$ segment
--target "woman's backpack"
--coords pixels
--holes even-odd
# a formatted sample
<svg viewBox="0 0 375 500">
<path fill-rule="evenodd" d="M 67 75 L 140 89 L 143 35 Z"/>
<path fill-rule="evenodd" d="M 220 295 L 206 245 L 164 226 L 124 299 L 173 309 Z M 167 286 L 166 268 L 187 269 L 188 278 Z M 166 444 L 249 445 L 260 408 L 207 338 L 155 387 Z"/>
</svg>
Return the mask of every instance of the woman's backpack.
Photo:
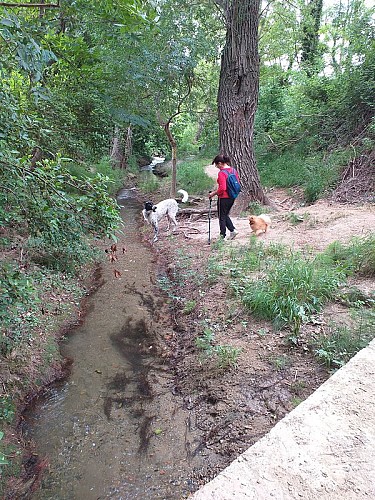
<svg viewBox="0 0 375 500">
<path fill-rule="evenodd" d="M 227 177 L 226 182 L 226 190 L 230 198 L 234 198 L 234 199 L 238 196 L 241 191 L 241 187 L 236 174 L 236 169 L 232 168 L 230 173 L 227 169 L 222 169 L 221 171 L 226 173 Z"/>
</svg>

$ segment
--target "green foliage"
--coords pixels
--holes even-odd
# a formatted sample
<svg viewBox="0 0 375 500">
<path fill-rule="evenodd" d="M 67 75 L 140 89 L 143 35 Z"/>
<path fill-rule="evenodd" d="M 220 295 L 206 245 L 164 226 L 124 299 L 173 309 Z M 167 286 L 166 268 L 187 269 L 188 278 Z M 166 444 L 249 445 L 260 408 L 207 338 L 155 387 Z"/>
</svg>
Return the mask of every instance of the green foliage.
<svg viewBox="0 0 375 500">
<path fill-rule="evenodd" d="M 279 355 L 281 356 L 273 357 L 271 358 L 271 362 L 275 367 L 278 371 L 280 371 L 286 368 L 290 363 L 290 359 L 285 355 Z"/>
<path fill-rule="evenodd" d="M 198 336 L 195 340 L 195 344 L 197 348 L 204 351 L 206 355 L 211 355 L 212 353 L 213 348 L 212 343 L 214 339 L 215 336 L 213 332 L 210 328 L 205 328 L 202 335 Z"/>
<path fill-rule="evenodd" d="M 0 449 L 0 466 L 3 465 L 7 465 L 9 463 L 6 458 L 3 452 Z M 0 442 L 3 439 L 4 435 L 4 433 L 0 431 Z"/>
<path fill-rule="evenodd" d="M 145 193 L 153 193 L 157 191 L 160 187 L 160 183 L 155 175 L 149 172 L 145 172 L 142 176 L 139 185 L 140 189 Z"/>
<path fill-rule="evenodd" d="M 373 307 L 375 304 L 375 294 L 369 295 L 355 287 L 356 286 L 352 286 L 345 289 L 341 290 L 337 295 L 336 299 L 348 307 L 354 308 Z"/>
<path fill-rule="evenodd" d="M 315 4 L 311 1 L 308 7 L 275 5 L 261 22 L 266 26 L 260 42 L 260 51 L 266 54 L 263 60 L 265 64 L 261 69 L 260 92 L 255 131 L 255 141 L 262 181 L 267 185 L 291 186 L 300 185 L 304 186 L 306 202 L 313 203 L 337 182 L 339 169 L 346 166 L 353 153 L 347 146 L 355 142 L 355 155 L 359 156 L 365 147 L 371 151 L 374 134 L 371 125 L 373 114 L 375 62 L 375 46 L 368 41 L 373 39 L 373 11 L 365 6 L 365 2 L 349 2 L 346 10 L 337 4 L 322 14 L 324 20 L 320 27 L 311 22 L 309 8 Z M 308 53 L 302 62 L 296 58 L 298 51 L 297 47 Z M 288 35 L 280 43 L 283 28 Z M 331 151 L 328 157 L 322 153 L 327 150 Z M 278 16 L 279 8 L 283 8 L 283 14 Z M 318 32 L 320 41 L 316 45 Z M 301 71 L 301 66 L 308 71 Z"/>
<path fill-rule="evenodd" d="M 13 421 L 15 414 L 16 411 L 14 401 L 12 401 L 11 397 L 7 396 L 4 396 L 0 397 L 0 421 L 2 421 L 9 424 Z"/>
<path fill-rule="evenodd" d="M 36 320 L 34 314 L 40 299 L 35 294 L 35 287 L 32 279 L 14 265 L 3 261 L 0 264 L 0 329 L 2 332 L 0 339 L 0 354 L 5 355 L 10 354 L 13 349 L 21 343 L 29 340 L 29 336 L 25 332 Z"/>
<path fill-rule="evenodd" d="M 339 368 L 349 361 L 357 352 L 368 345 L 375 335 L 374 331 L 375 323 L 375 315 L 374 310 L 370 311 L 363 310 L 355 315 L 356 323 L 355 327 L 342 326 L 335 324 L 331 325 L 327 334 L 321 335 L 314 340 L 314 344 L 316 348 L 315 352 L 318 358 L 329 368 Z"/>
<path fill-rule="evenodd" d="M 237 365 L 238 357 L 241 351 L 241 350 L 228 345 L 214 345 L 215 336 L 213 332 L 210 328 L 205 328 L 202 335 L 196 337 L 195 342 L 196 347 L 203 352 L 204 357 L 209 358 L 216 358 L 217 366 L 225 369 L 230 367 L 234 367 Z"/>
<path fill-rule="evenodd" d="M 354 238 L 347 246 L 339 242 L 335 242 L 328 246 L 321 256 L 320 259 L 328 265 L 332 265 L 341 270 L 347 275 L 357 274 L 366 277 L 371 277 L 375 276 L 375 234 L 370 235 L 362 238 Z"/>
<path fill-rule="evenodd" d="M 257 316 L 272 319 L 278 324 L 286 324 L 290 325 L 294 334 L 298 334 L 302 323 L 306 321 L 315 312 L 321 308 L 325 300 L 332 297 L 340 282 L 340 277 L 337 273 L 324 269 L 317 269 L 314 262 L 309 262 L 297 255 L 293 255 L 285 261 L 276 263 L 269 271 L 265 280 L 248 283 L 250 284 L 244 288 L 243 303 Z"/>
<path fill-rule="evenodd" d="M 295 226 L 305 221 L 306 217 L 306 214 L 301 215 L 299 214 L 295 214 L 294 212 L 290 212 L 292 213 L 287 214 L 286 219 L 294 226 Z"/>
<path fill-rule="evenodd" d="M 72 160 L 64 159 L 61 160 L 61 164 L 71 176 L 73 179 L 77 179 L 81 182 L 90 181 L 94 180 L 97 175 L 99 175 L 106 180 L 108 193 L 114 195 L 123 185 L 124 170 L 118 169 L 114 169 L 111 164 L 110 157 L 104 156 L 97 163 L 89 165 L 83 162 L 78 163 Z M 77 192 L 77 186 L 74 186 L 74 183 L 70 183 L 65 186 L 66 191 L 71 192 Z"/>
<path fill-rule="evenodd" d="M 290 187 L 302 184 L 308 180 L 308 170 L 306 167 L 306 154 L 298 148 L 294 149 L 290 148 L 282 154 L 278 153 L 268 153 L 264 154 L 260 153 L 258 163 L 259 171 L 261 178 L 262 184 L 266 186 L 271 186 Z"/>
<path fill-rule="evenodd" d="M 25 162 L 13 163 L 3 161 L 0 173 L 0 182 L 7 189 L 0 198 L 0 223 L 6 227 L 18 222 L 29 235 L 27 245 L 32 254 L 49 265 L 61 270 L 75 272 L 84 262 L 93 257 L 93 253 L 87 241 L 89 235 L 98 237 L 103 236 L 113 237 L 120 221 L 117 203 L 108 193 L 111 180 L 99 173 L 89 179 L 80 179 L 73 176 L 59 162 L 45 161 L 43 165 L 30 169 Z M 5 213 L 10 205 L 12 209 L 12 217 L 8 218 Z M 71 194 L 64 190 L 69 186 Z"/>
<path fill-rule="evenodd" d="M 274 321 L 277 326 L 289 325 L 294 335 L 298 334 L 302 323 L 306 322 L 312 314 L 320 310 L 322 306 L 328 299 L 333 298 L 336 291 L 344 278 L 343 274 L 337 270 L 317 264 L 319 260 L 304 258 L 301 254 L 290 252 L 280 245 L 265 247 L 259 242 L 254 242 L 249 251 L 243 253 L 241 257 L 234 253 L 230 256 L 234 261 L 234 266 L 239 269 L 239 273 L 232 273 L 231 287 L 249 310 L 256 316 Z M 258 273 L 256 279 L 251 278 L 248 273 L 254 271 Z"/>
<path fill-rule="evenodd" d="M 266 246 L 258 239 L 252 238 L 246 247 L 229 247 L 225 246 L 218 250 L 220 254 L 210 259 L 208 267 L 208 279 L 217 280 L 223 275 L 230 280 L 230 287 L 251 313 L 258 317 L 273 321 L 276 327 L 288 326 L 292 333 L 290 340 L 296 341 L 302 324 L 308 321 L 315 313 L 320 311 L 325 303 L 330 300 L 338 300 L 350 306 L 359 309 L 366 307 L 373 307 L 374 299 L 354 289 L 345 290 L 344 285 L 347 276 L 355 274 L 369 276 L 374 276 L 374 244 L 373 235 L 365 238 L 354 239 L 351 243 L 345 246 L 337 242 L 332 245 L 324 252 L 314 257 L 291 251 L 288 247 L 272 243 Z"/>
<path fill-rule="evenodd" d="M 212 190 L 213 185 L 213 181 L 204 171 L 203 167 L 211 163 L 212 160 L 203 159 L 197 160 L 186 160 L 186 159 L 177 166 L 177 180 L 179 185 L 188 192 L 197 194 L 208 193 L 208 191 Z"/>
<path fill-rule="evenodd" d="M 257 202 L 253 202 L 250 202 L 247 208 L 249 212 L 250 213 L 254 215 L 258 215 L 267 213 L 268 207 L 264 207 Z"/>
<path fill-rule="evenodd" d="M 214 347 L 214 351 L 218 359 L 218 364 L 219 368 L 223 368 L 225 369 L 231 367 L 236 367 L 237 365 L 238 358 L 242 350 L 229 345 L 218 345 Z"/>
<path fill-rule="evenodd" d="M 54 296 L 61 294 L 65 297 L 70 296 L 77 301 L 81 294 L 72 277 L 62 273 L 54 272 L 29 265 L 27 270 L 19 268 L 19 263 L 1 261 L 0 267 L 0 330 L 2 334 L 0 340 L 0 355 L 9 356 L 16 349 L 28 349 L 36 344 L 35 332 L 48 317 L 43 315 L 49 311 L 47 303 L 50 296 Z M 69 307 L 70 303 L 53 302 L 53 316 L 62 314 Z"/>
<path fill-rule="evenodd" d="M 195 300 L 188 300 L 185 304 L 185 305 L 182 311 L 183 314 L 187 315 L 191 314 L 191 312 L 195 309 L 197 304 Z"/>
</svg>

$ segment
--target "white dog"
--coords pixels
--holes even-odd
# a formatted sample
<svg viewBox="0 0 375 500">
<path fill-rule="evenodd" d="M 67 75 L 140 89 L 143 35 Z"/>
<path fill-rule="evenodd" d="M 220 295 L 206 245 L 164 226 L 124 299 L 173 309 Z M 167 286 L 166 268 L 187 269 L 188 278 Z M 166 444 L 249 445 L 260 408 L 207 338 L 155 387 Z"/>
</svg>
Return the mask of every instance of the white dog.
<svg viewBox="0 0 375 500">
<path fill-rule="evenodd" d="M 154 236 L 153 240 L 155 243 L 158 239 L 159 225 L 159 221 L 165 216 L 167 216 L 168 222 L 168 229 L 169 231 L 171 221 L 173 223 L 175 228 L 177 226 L 176 215 L 178 211 L 178 205 L 176 199 L 167 199 L 162 201 L 155 205 L 152 202 L 148 201 L 144 203 L 144 208 L 142 211 L 143 216 L 146 221 L 153 226 L 154 230 Z M 188 199 L 188 193 L 182 189 L 177 191 L 183 195 L 182 202 L 186 202 Z"/>
</svg>

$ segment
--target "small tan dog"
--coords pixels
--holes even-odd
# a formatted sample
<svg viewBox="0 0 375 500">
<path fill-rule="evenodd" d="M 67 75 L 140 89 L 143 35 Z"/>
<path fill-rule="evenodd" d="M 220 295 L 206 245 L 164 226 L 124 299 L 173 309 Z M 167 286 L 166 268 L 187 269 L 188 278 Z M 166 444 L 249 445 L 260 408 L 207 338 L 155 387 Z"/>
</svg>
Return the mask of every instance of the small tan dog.
<svg viewBox="0 0 375 500">
<path fill-rule="evenodd" d="M 248 217 L 250 226 L 252 231 L 254 232 L 256 236 L 258 236 L 262 233 L 266 233 L 268 230 L 271 224 L 271 220 L 269 216 L 264 214 L 258 215 L 260 216 L 251 215 Z"/>
</svg>

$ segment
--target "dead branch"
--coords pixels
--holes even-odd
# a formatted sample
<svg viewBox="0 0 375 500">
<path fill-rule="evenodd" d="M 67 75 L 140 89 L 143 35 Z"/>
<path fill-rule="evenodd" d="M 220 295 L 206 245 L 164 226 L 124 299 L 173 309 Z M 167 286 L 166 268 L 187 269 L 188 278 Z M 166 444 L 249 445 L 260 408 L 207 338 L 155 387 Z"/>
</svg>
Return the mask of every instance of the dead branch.
<svg viewBox="0 0 375 500">
<path fill-rule="evenodd" d="M 188 208 L 184 208 L 186 209 L 181 209 L 179 210 L 179 214 L 192 215 L 196 214 L 201 215 L 205 215 L 209 213 L 209 209 L 200 209 Z M 211 209 L 211 214 L 216 215 L 217 213 L 217 209 Z"/>
</svg>

